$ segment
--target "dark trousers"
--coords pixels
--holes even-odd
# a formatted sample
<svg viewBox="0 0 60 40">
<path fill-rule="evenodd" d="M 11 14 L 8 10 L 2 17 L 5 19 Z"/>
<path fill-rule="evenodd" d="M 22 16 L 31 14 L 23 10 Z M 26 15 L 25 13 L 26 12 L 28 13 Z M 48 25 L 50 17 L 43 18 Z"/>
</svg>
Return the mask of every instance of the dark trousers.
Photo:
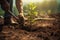
<svg viewBox="0 0 60 40">
<path fill-rule="evenodd" d="M 5 25 L 10 24 L 11 24 L 11 14 L 7 11 L 5 11 L 4 18 L 4 24 L 7 24 Z M 13 1 L 11 0 L 7 0 L 7 1 L 10 5 L 10 11 L 12 11 L 12 5 Z"/>
</svg>

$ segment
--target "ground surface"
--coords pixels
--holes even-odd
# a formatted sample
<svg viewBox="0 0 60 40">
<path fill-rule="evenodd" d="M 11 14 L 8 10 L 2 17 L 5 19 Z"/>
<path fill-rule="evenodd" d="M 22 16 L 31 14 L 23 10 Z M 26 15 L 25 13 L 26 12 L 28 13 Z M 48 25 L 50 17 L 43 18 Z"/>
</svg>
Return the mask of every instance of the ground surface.
<svg viewBox="0 0 60 40">
<path fill-rule="evenodd" d="M 41 21 L 43 22 L 37 21 L 37 23 L 36 24 L 30 27 L 31 26 L 27 27 L 29 26 L 26 27 L 25 25 L 25 29 L 18 28 L 21 26 L 17 25 L 3 25 L 2 32 L 0 32 L 0 40 L 60 40 L 60 18 L 56 18 L 58 19 L 54 21 Z M 3 21 L 4 20 L 0 19 L 1 20 Z M 0 21 L 0 23 L 1 23 L 1 22 Z M 0 25 L 0 27 L 1 27 L 1 26 Z"/>
</svg>

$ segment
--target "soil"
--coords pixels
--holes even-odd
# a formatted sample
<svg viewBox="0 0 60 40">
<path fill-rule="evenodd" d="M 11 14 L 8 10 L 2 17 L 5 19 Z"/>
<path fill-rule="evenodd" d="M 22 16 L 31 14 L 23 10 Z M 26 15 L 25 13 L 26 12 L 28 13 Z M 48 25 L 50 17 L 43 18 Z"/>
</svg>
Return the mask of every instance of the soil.
<svg viewBox="0 0 60 40">
<path fill-rule="evenodd" d="M 2 27 L 2 31 L 0 33 L 0 40 L 60 40 L 60 22 L 59 24 L 60 18 L 58 16 L 57 20 L 53 21 L 48 21 L 40 22 L 40 24 L 38 20 L 37 22 L 39 23 L 32 25 L 33 26 L 28 25 L 27 27 L 27 25 L 21 28 L 22 27 L 16 24 L 12 25 L 11 24 L 9 25 L 0 25 L 0 31 Z M 0 24 L 3 24 L 3 19 L 0 18 Z M 43 25 L 49 24 L 53 24 L 52 25 L 42 26 L 43 23 Z M 50 23 L 50 22 L 51 22 L 52 23 Z M 41 26 L 38 26 L 39 25 Z"/>
</svg>

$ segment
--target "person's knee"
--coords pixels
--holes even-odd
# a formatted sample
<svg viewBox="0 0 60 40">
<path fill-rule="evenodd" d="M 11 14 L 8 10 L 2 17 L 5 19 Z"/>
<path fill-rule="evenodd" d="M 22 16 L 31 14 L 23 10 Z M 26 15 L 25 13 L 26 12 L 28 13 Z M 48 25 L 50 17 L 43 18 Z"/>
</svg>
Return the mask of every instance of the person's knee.
<svg viewBox="0 0 60 40">
<path fill-rule="evenodd" d="M 5 11 L 6 11 L 10 9 L 10 3 L 9 5 L 8 1 L 3 1 L 1 4 L 1 8 Z"/>
</svg>

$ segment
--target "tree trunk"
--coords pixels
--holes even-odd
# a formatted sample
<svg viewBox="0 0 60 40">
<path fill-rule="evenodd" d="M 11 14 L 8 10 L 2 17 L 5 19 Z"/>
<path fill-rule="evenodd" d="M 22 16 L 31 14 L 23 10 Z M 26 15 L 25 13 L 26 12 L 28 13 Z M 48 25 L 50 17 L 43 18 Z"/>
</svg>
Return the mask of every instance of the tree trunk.
<svg viewBox="0 0 60 40">
<path fill-rule="evenodd" d="M 16 0 L 16 6 L 18 10 L 19 14 L 18 18 L 19 16 L 19 23 L 22 27 L 24 24 L 24 20 L 23 9 L 22 0 Z"/>
</svg>

